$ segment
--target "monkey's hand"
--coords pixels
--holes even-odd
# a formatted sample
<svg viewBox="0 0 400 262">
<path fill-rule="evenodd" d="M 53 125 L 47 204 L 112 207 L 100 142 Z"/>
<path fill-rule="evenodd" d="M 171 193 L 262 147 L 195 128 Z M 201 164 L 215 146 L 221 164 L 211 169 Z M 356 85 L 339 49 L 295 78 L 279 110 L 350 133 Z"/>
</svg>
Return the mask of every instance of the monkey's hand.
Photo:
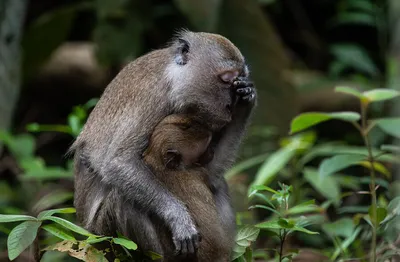
<svg viewBox="0 0 400 262">
<path fill-rule="evenodd" d="M 233 87 L 236 97 L 236 101 L 237 105 L 242 105 L 246 104 L 250 105 L 254 105 L 256 98 L 256 93 L 253 82 L 249 81 L 246 77 L 238 77 L 233 83 Z"/>
<path fill-rule="evenodd" d="M 201 236 L 197 230 L 193 222 L 190 219 L 189 221 L 185 220 L 186 221 L 178 221 L 174 223 L 174 227 L 172 230 L 172 236 L 173 242 L 175 246 L 175 254 L 182 256 L 189 256 L 194 255 L 198 248 L 201 240 Z M 180 217 L 184 219 L 184 216 Z"/>
</svg>

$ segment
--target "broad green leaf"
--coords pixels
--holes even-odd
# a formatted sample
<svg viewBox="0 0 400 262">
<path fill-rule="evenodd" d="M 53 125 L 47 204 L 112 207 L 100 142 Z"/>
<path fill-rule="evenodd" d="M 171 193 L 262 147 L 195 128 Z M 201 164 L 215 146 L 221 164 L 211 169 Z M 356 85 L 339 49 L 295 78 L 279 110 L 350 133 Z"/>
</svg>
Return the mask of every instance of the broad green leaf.
<svg viewBox="0 0 400 262">
<path fill-rule="evenodd" d="M 332 237 L 340 236 L 341 237 L 346 238 L 350 237 L 353 233 L 355 229 L 355 225 L 353 220 L 350 218 L 343 218 L 331 223 L 326 223 L 322 225 L 322 229 L 324 230 L 326 234 Z"/>
<path fill-rule="evenodd" d="M 339 86 L 335 88 L 335 92 L 338 92 L 348 94 L 356 97 L 360 99 L 362 98 L 362 93 L 357 90 L 354 88 L 343 86 Z"/>
<path fill-rule="evenodd" d="M 378 162 L 374 162 L 373 166 L 374 170 L 375 170 L 381 173 L 387 177 L 387 178 L 391 178 L 391 174 L 389 170 L 382 164 Z M 371 162 L 367 161 L 362 161 L 361 160 L 360 165 L 365 167 L 371 170 L 372 166 Z"/>
<path fill-rule="evenodd" d="M 325 177 L 330 175 L 336 172 L 351 166 L 359 164 L 359 163 L 365 159 L 365 156 L 361 155 L 352 154 L 349 154 L 345 155 L 337 155 L 322 161 L 319 167 L 319 174 L 321 177 Z"/>
<path fill-rule="evenodd" d="M 280 218 L 279 220 L 278 218 L 278 224 L 283 228 L 287 229 L 291 229 L 295 226 L 295 222 L 284 218 Z"/>
<path fill-rule="evenodd" d="M 389 100 L 394 98 L 400 96 L 400 92 L 396 90 L 380 88 L 381 89 L 376 89 L 368 91 L 363 92 L 363 96 L 370 102 L 374 102 L 379 101 Z"/>
<path fill-rule="evenodd" d="M 62 227 L 56 224 L 50 224 L 42 226 L 43 229 L 55 236 L 61 239 L 66 240 L 74 241 L 76 240 L 75 238 L 69 231 Z"/>
<path fill-rule="evenodd" d="M 38 221 L 37 218 L 31 216 L 23 215 L 6 215 L 0 214 L 0 223 L 14 222 L 21 221 L 31 220 L 34 221 Z"/>
<path fill-rule="evenodd" d="M 334 200 L 336 202 L 339 200 L 340 196 L 340 188 L 337 182 L 334 178 L 330 176 L 322 177 L 319 176 L 317 170 L 313 168 L 306 168 L 302 171 L 304 172 L 304 177 L 320 194 L 324 196 L 328 199 Z"/>
<path fill-rule="evenodd" d="M 386 218 L 380 223 L 382 224 L 386 223 L 395 217 L 400 216 L 400 196 L 397 197 L 391 200 L 387 207 L 387 214 Z"/>
<path fill-rule="evenodd" d="M 296 149 L 288 146 L 288 147 L 281 148 L 270 156 L 261 166 L 256 174 L 255 179 L 252 185 L 267 185 L 274 180 L 277 175 L 296 154 Z"/>
<path fill-rule="evenodd" d="M 70 128 L 73 135 L 78 135 L 80 133 L 81 129 L 80 119 L 76 116 L 74 115 L 70 115 L 68 118 L 68 123 Z"/>
<path fill-rule="evenodd" d="M 76 209 L 74 208 L 62 208 L 58 209 L 55 209 L 42 211 L 38 216 L 38 219 L 42 220 L 46 219 L 54 214 L 59 214 L 57 213 L 65 214 L 76 213 Z"/>
<path fill-rule="evenodd" d="M 113 242 L 116 244 L 123 246 L 128 249 L 132 250 L 136 250 L 137 248 L 137 244 L 132 241 L 128 239 L 123 237 L 118 237 L 120 238 L 113 238 Z"/>
<path fill-rule="evenodd" d="M 387 215 L 387 211 L 386 209 L 382 207 L 378 207 L 377 210 L 377 223 L 378 225 L 385 219 Z"/>
<path fill-rule="evenodd" d="M 232 261 L 238 258 L 243 255 L 246 251 L 246 248 L 250 246 L 257 238 L 259 234 L 260 231 L 261 230 L 253 226 L 243 226 L 241 227 L 240 227 L 236 235 L 235 240 L 235 245 L 233 249 L 233 252 L 231 260 Z"/>
<path fill-rule="evenodd" d="M 47 131 L 65 133 L 69 134 L 72 132 L 70 127 L 65 125 L 40 125 L 37 123 L 31 123 L 26 126 L 27 131 L 32 132 L 45 132 Z"/>
<path fill-rule="evenodd" d="M 400 138 L 400 118 L 384 118 L 382 119 L 374 120 L 373 123 L 374 123 L 385 132 L 388 134 L 398 138 Z"/>
<path fill-rule="evenodd" d="M 38 229 L 42 223 L 38 221 L 25 221 L 17 226 L 13 229 L 8 237 L 7 242 L 8 256 L 10 260 L 14 260 L 16 258 L 28 247 L 32 244 L 36 237 Z"/>
<path fill-rule="evenodd" d="M 323 211 L 323 208 L 319 207 L 313 203 L 315 203 L 315 200 L 311 200 L 304 203 L 294 206 L 290 208 L 286 211 L 286 214 L 291 215 L 297 214 L 301 214 L 315 212 L 319 212 Z"/>
<path fill-rule="evenodd" d="M 279 223 L 278 220 L 272 220 L 270 221 L 266 221 L 255 225 L 255 227 L 262 229 L 282 229 L 282 227 Z"/>
<path fill-rule="evenodd" d="M 291 123 L 291 129 L 290 133 L 292 134 L 301 131 L 325 121 L 334 119 L 349 122 L 357 122 L 360 118 L 360 114 L 353 112 L 342 112 L 332 113 L 312 112 L 304 113 L 297 116 Z"/>
<path fill-rule="evenodd" d="M 48 216 L 44 218 L 44 219 L 53 221 L 54 222 L 70 230 L 82 235 L 87 236 L 96 236 L 85 229 L 66 220 L 58 217 Z"/>
</svg>

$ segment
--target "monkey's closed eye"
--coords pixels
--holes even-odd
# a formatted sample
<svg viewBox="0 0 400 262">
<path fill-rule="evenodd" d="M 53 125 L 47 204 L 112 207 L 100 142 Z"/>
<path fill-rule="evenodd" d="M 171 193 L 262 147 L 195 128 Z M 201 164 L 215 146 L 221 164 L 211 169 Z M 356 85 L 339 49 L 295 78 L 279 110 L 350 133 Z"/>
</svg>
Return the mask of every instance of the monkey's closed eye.
<svg viewBox="0 0 400 262">
<path fill-rule="evenodd" d="M 220 74 L 219 75 L 220 78 L 223 82 L 228 83 L 233 83 L 234 80 L 239 76 L 239 72 L 236 70 L 232 70 L 234 71 L 226 71 Z"/>
</svg>

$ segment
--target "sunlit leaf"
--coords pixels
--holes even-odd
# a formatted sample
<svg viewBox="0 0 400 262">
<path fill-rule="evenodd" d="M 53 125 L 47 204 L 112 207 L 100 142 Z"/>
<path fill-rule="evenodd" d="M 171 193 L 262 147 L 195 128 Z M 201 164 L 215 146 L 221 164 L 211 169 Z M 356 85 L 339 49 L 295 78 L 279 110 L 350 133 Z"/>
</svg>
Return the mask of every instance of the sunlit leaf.
<svg viewBox="0 0 400 262">
<path fill-rule="evenodd" d="M 25 221 L 14 228 L 10 233 L 8 237 L 7 242 L 8 256 L 10 260 L 14 260 L 16 258 L 28 247 L 32 244 L 36 237 L 38 229 L 42 223 L 38 221 Z"/>
<path fill-rule="evenodd" d="M 400 118 L 385 118 L 381 119 L 378 119 L 373 121 L 373 123 L 374 123 L 385 132 L 388 134 L 398 138 L 400 138 Z"/>
<path fill-rule="evenodd" d="M 252 185 L 250 188 L 250 192 L 251 192 L 248 196 L 248 197 L 252 197 L 252 195 L 260 191 L 268 191 L 275 194 L 280 194 L 277 191 L 267 186 L 261 185 Z"/>
<path fill-rule="evenodd" d="M 292 134 L 306 129 L 310 127 L 314 126 L 325 121 L 334 119 L 339 120 L 350 122 L 357 122 L 360 118 L 360 114 L 353 112 L 344 112 L 330 113 L 312 112 L 304 113 L 297 116 L 291 123 L 291 129 L 290 133 Z"/>
<path fill-rule="evenodd" d="M 387 178 L 391 178 L 391 174 L 389 170 L 382 164 L 378 162 L 374 162 L 373 166 L 374 170 L 375 170 L 381 173 L 387 177 Z M 359 164 L 362 166 L 367 167 L 365 168 L 371 169 L 372 167 L 372 166 L 371 162 L 367 161 L 361 161 Z"/>
<path fill-rule="evenodd" d="M 56 224 L 50 224 L 42 226 L 42 228 L 51 234 L 61 239 L 65 240 L 69 240 L 74 241 L 76 240 L 74 236 L 67 230 L 65 228 L 61 227 Z"/>
<path fill-rule="evenodd" d="M 0 214 L 0 223 L 15 222 L 20 221 L 24 221 L 29 220 L 38 221 L 37 218 L 31 216 L 23 215 L 6 215 Z"/>
<path fill-rule="evenodd" d="M 361 155 L 356 155 L 348 154 L 346 155 L 337 155 L 327 159 L 323 160 L 319 167 L 319 174 L 322 178 L 323 177 L 330 175 L 336 172 L 351 166 L 359 164 L 359 163 L 365 159 L 365 156 Z"/>
<path fill-rule="evenodd" d="M 348 94 L 356 97 L 360 99 L 362 98 L 362 93 L 357 90 L 354 88 L 343 86 L 339 86 L 335 88 L 335 92 L 338 92 Z"/>
<path fill-rule="evenodd" d="M 59 209 L 55 209 L 42 211 L 38 216 L 38 219 L 42 219 L 40 220 L 46 219 L 54 214 L 60 214 L 58 213 L 65 214 L 76 213 L 76 209 L 74 208 L 61 208 Z"/>
<path fill-rule="evenodd" d="M 374 102 L 379 101 L 389 100 L 394 98 L 400 96 L 400 92 L 396 90 L 390 89 L 386 89 L 383 88 L 379 89 L 375 89 L 363 92 L 363 96 L 370 102 Z"/>
<path fill-rule="evenodd" d="M 121 236 L 122 237 L 114 238 L 113 237 L 113 242 L 116 244 L 123 246 L 128 249 L 132 250 L 136 250 L 137 248 L 137 244 L 130 240 Z"/>
</svg>

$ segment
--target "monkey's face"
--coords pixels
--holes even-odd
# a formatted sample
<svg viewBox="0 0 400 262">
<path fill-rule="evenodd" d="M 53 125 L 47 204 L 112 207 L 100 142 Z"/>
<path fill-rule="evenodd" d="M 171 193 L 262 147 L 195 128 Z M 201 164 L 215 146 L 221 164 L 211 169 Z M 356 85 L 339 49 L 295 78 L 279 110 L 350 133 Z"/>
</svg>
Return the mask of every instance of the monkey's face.
<svg viewBox="0 0 400 262">
<path fill-rule="evenodd" d="M 175 106 L 176 111 L 181 112 L 190 109 L 198 114 L 204 113 L 207 114 L 207 118 L 217 129 L 222 127 L 231 120 L 232 112 L 231 112 L 234 101 L 234 92 L 232 84 L 237 77 L 248 77 L 249 73 L 244 58 L 238 49 L 227 39 L 218 35 L 206 33 L 201 33 L 183 32 L 171 47 L 172 53 L 172 62 L 167 68 L 167 75 L 172 84 L 170 98 Z"/>
</svg>

